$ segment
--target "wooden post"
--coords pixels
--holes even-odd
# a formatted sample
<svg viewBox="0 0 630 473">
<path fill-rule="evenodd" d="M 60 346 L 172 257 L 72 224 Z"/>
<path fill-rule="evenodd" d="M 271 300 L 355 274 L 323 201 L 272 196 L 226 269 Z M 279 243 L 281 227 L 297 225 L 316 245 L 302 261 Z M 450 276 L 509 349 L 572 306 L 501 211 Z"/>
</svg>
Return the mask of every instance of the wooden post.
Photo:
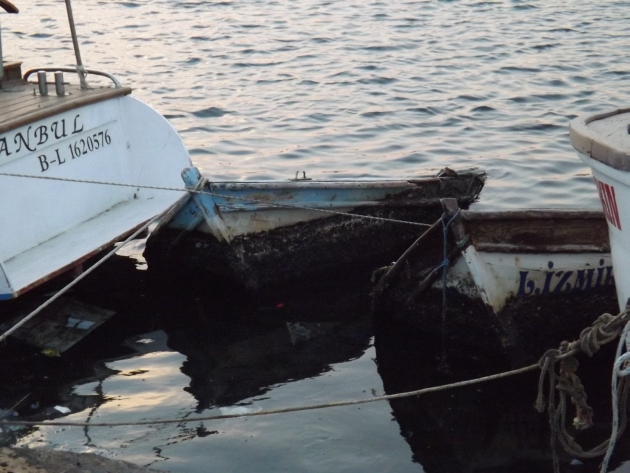
<svg viewBox="0 0 630 473">
<path fill-rule="evenodd" d="M 79 45 L 72 11 L 71 0 L 65 0 L 67 12 L 71 33 L 73 45 L 74 50 L 77 64 L 77 72 L 79 76 L 81 87 L 83 89 L 89 89 L 85 77 L 86 73 L 83 65 L 80 53 Z"/>
<path fill-rule="evenodd" d="M 461 250 L 466 241 L 466 231 L 459 215 L 456 215 L 460 210 L 457 199 L 453 198 L 444 198 L 440 200 L 445 214 L 445 218 L 447 222 L 454 218 L 450 225 L 451 232 L 455 239 L 457 245 Z"/>
<path fill-rule="evenodd" d="M 2 50 L 1 28 L 1 23 L 0 25 L 0 83 L 3 81 L 4 77 L 4 66 Z"/>
<path fill-rule="evenodd" d="M 12 3 L 7 0 L 0 0 L 0 8 L 2 8 L 8 13 L 17 13 L 20 11 Z M 1 26 L 0 29 L 0 82 L 4 80 L 4 66 L 2 49 L 1 32 Z"/>
</svg>

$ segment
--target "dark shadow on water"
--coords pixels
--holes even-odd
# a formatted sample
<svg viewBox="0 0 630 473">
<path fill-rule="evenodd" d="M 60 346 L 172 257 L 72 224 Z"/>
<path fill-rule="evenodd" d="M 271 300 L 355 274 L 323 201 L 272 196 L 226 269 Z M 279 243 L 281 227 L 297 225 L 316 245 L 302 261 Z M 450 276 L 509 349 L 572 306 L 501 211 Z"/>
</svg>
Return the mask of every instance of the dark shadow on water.
<svg viewBox="0 0 630 473">
<path fill-rule="evenodd" d="M 404 437 L 413 451 L 413 460 L 421 464 L 427 473 L 446 472 L 553 472 L 548 420 L 547 413 L 541 414 L 534 409 L 537 389 L 539 370 L 504 379 L 422 396 L 391 401 L 390 405 Z M 507 360 L 477 357 L 451 346 L 447 357 L 450 373 L 444 374 L 438 369 L 441 359 L 441 340 L 413 328 L 385 324 L 379 321 L 376 327 L 375 344 L 379 371 L 387 394 L 411 391 L 499 373 L 510 369 Z M 615 346 L 607 346 L 592 359 L 580 358 L 580 368 L 577 373 L 585 385 L 589 403 L 595 410 L 595 426 L 584 432 L 569 431 L 587 451 L 610 436 L 610 370 L 614 357 Z M 579 463 L 558 447 L 562 472 L 598 472 L 601 458 L 590 460 L 580 459 Z M 624 459 L 628 457 L 628 440 L 626 434 L 616 448 Z M 574 409 L 570 406 L 567 418 L 569 424 L 574 415 Z"/>
<path fill-rule="evenodd" d="M 73 412 L 97 406 L 104 401 L 96 396 L 79 396 L 71 392 L 72 386 L 92 380 L 102 380 L 114 374 L 104 363 L 138 355 L 138 348 L 128 342 L 149 333 L 163 333 L 163 341 L 152 349 L 174 350 L 187 356 L 180 370 L 190 378 L 189 386 L 182 387 L 196 398 L 198 412 L 208 408 L 233 405 L 252 397 L 265 395 L 274 386 L 314 377 L 327 372 L 333 365 L 361 357 L 374 340 L 379 374 L 387 394 L 409 391 L 497 373 L 510 368 L 503 358 L 478 355 L 454 346 L 448 346 L 449 375 L 438 371 L 442 351 L 441 340 L 410 327 L 371 320 L 367 284 L 349 279 L 328 288 L 324 283 L 289 287 L 251 299 L 232 287 L 190 273 L 185 277 L 137 270 L 135 260 L 118 257 L 77 287 L 73 294 L 84 302 L 118 311 L 112 319 L 60 357 L 46 357 L 38 351 L 12 340 L 0 348 L 0 408 L 7 409 L 28 394 L 28 398 L 16 409 L 21 419 L 47 419 L 61 416 L 53 408 L 57 405 L 69 406 Z M 420 464 L 427 473 L 449 472 L 552 472 L 547 415 L 534 411 L 538 372 L 500 381 L 390 402 L 392 413 L 411 451 L 410 459 Z M 582 360 L 579 372 L 595 412 L 596 426 L 589 432 L 576 435 L 577 441 L 591 447 L 608 436 L 610 423 L 609 376 L 615 347 L 610 347 L 590 360 Z M 2 308 L 7 313 L 44 299 L 44 295 L 63 284 L 56 282 Z M 559 451 L 563 472 L 588 473 L 598 471 L 599 458 L 571 466 L 572 458 Z M 630 457 L 630 442 L 626 433 L 619 443 L 613 467 Z M 12 442 L 13 433 L 4 437 L 4 442 Z M 200 430 L 196 435 L 202 437 L 210 434 Z"/>
<path fill-rule="evenodd" d="M 271 386 L 317 376 L 331 369 L 331 365 L 360 357 L 370 345 L 373 332 L 366 292 L 348 292 L 344 286 L 322 293 L 314 286 L 294 286 L 252 299 L 232 286 L 208 280 L 201 274 L 190 273 L 185 277 L 136 270 L 135 260 L 117 257 L 77 285 L 71 295 L 85 303 L 116 311 L 116 315 L 102 326 L 59 357 L 46 356 L 38 350 L 12 339 L 2 348 L 3 361 L 0 365 L 0 408 L 8 408 L 28 393 L 28 397 L 18 410 L 21 416 L 35 420 L 60 416 L 51 408 L 58 404 L 68 405 L 68 386 L 104 378 L 113 374 L 105 368 L 105 362 L 137 355 L 140 348 L 129 341 L 149 332 L 163 332 L 166 345 L 153 345 L 157 349 L 177 351 L 188 357 L 180 370 L 192 379 L 186 389 L 198 402 L 198 410 L 235 404 L 247 398 L 264 394 Z M 27 313 L 64 285 L 67 281 L 56 281 L 8 305 L 6 314 Z"/>
</svg>

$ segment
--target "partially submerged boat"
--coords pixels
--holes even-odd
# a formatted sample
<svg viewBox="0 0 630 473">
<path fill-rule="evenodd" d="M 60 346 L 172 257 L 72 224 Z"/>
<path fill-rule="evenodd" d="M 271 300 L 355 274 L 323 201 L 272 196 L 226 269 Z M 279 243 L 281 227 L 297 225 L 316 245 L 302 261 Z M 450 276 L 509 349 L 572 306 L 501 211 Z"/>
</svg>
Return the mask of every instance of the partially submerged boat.
<svg viewBox="0 0 630 473">
<path fill-rule="evenodd" d="M 78 68 L 40 68 L 21 73 L 21 62 L 4 62 L 0 46 L 0 199 L 0 300 L 14 298 L 34 287 L 79 265 L 84 261 L 128 235 L 153 217 L 166 211 L 186 195 L 179 177 L 181 170 L 191 165 L 189 155 L 177 133 L 164 117 L 145 104 L 130 96 L 132 90 L 107 73 L 84 69 L 81 62 L 70 7 L 68 9 Z M 86 84 L 85 72 L 92 78 L 105 77 L 106 85 Z M 78 73 L 78 85 L 68 84 L 63 72 Z M 17 8 L 5 0 L 0 0 L 0 7 L 11 13 L 17 13 Z M 150 189 L 135 186 L 178 187 L 182 192 Z M 79 181 L 98 181 L 118 185 L 103 185 Z M 37 82 L 28 81 L 37 76 Z"/>
<path fill-rule="evenodd" d="M 392 420 L 397 422 L 402 436 L 408 444 L 414 459 L 427 472 L 548 472 L 553 456 L 549 445 L 547 417 L 533 414 L 532 403 L 535 380 L 528 376 L 519 376 L 455 389 L 390 400 Z M 383 321 L 375 330 L 374 343 L 378 373 L 382 379 L 384 392 L 390 395 L 488 376 L 508 370 L 504 357 L 495 356 L 481 361 L 468 350 L 455 351 L 451 346 L 448 355 L 450 373 L 443 373 L 438 364 L 442 350 L 441 339 L 408 326 L 390 324 Z M 574 457 L 558 452 L 563 463 L 568 465 Z M 591 403 L 593 393 L 588 392 Z"/>
<path fill-rule="evenodd" d="M 451 219 L 445 245 L 442 223 L 437 224 L 384 274 L 376 286 L 373 295 L 377 313 L 395 322 L 410 323 L 425 330 L 445 335 L 452 342 L 489 353 L 507 351 L 513 364 L 518 365 L 537 360 L 547 349 L 555 347 L 563 340 L 577 338 L 581 329 L 591 324 L 602 312 L 616 310 L 611 300 L 615 280 L 604 213 L 597 211 L 567 210 L 460 211 L 454 201 L 445 200 L 445 223 Z"/>
<path fill-rule="evenodd" d="M 150 268 L 167 266 L 175 271 L 195 269 L 217 278 L 239 282 L 250 290 L 275 287 L 307 277 L 328 279 L 354 277 L 362 271 L 368 275 L 374 266 L 389 263 L 423 231 L 422 223 L 433 222 L 441 213 L 440 198 L 454 197 L 463 208 L 476 200 L 484 184 L 485 174 L 479 171 L 456 172 L 448 169 L 437 175 L 395 180 L 311 180 L 302 175 L 290 180 L 270 182 L 214 182 L 192 168 L 182 173 L 188 189 L 194 192 L 182 208 L 167 219 L 150 236 L 145 253 Z"/>
<path fill-rule="evenodd" d="M 630 241 L 627 236 L 627 232 L 630 227 L 630 109 L 626 108 L 586 117 L 575 118 L 570 125 L 570 135 L 571 143 L 578 152 L 580 159 L 591 168 L 607 223 L 612 256 L 616 269 L 616 290 L 620 310 L 624 310 L 630 295 Z"/>
</svg>

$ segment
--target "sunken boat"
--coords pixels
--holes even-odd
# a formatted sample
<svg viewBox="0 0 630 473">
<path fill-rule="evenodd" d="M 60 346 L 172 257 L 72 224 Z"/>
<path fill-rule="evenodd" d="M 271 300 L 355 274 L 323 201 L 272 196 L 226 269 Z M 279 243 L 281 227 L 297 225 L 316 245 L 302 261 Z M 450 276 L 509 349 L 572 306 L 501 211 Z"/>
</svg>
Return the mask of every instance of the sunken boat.
<svg viewBox="0 0 630 473">
<path fill-rule="evenodd" d="M 391 266 L 384 268 L 372 294 L 374 308 L 378 316 L 394 324 L 409 324 L 445 339 L 448 346 L 466 347 L 473 352 L 489 355 L 496 353 L 507 354 L 513 365 L 518 366 L 537 361 L 547 349 L 558 347 L 560 341 L 577 339 L 582 329 L 590 325 L 604 312 L 618 313 L 614 294 L 615 280 L 604 213 L 596 210 L 566 210 L 468 211 L 459 209 L 455 201 L 445 199 L 443 216 Z"/>
<path fill-rule="evenodd" d="M 172 271 L 194 271 L 204 278 L 236 282 L 253 292 L 266 288 L 278 288 L 288 283 L 306 279 L 335 281 L 359 278 L 366 281 L 373 267 L 389 263 L 441 214 L 440 199 L 447 197 L 456 199 L 460 206 L 466 207 L 476 200 L 485 182 L 485 173 L 478 171 L 455 171 L 447 169 L 435 175 L 393 180 L 312 180 L 301 176 L 284 181 L 250 182 L 214 182 L 192 168 L 181 173 L 191 194 L 186 203 L 151 234 L 145 253 L 150 269 L 167 267 Z"/>
</svg>

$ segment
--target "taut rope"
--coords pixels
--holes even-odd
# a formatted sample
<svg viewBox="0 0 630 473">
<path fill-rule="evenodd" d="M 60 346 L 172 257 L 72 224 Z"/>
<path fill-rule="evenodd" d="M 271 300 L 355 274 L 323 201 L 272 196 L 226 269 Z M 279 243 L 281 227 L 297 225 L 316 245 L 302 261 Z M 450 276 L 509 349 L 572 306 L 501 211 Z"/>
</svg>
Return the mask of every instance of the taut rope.
<svg viewBox="0 0 630 473">
<path fill-rule="evenodd" d="M 0 172 L 0 176 L 29 178 L 78 183 L 105 185 L 146 189 L 170 191 L 183 192 L 188 192 L 192 194 L 204 194 L 229 200 L 235 200 L 268 205 L 281 208 L 289 208 L 313 211 L 331 214 L 372 220 L 418 226 L 427 228 L 432 226 L 430 224 L 365 215 L 337 211 L 311 207 L 307 207 L 294 204 L 282 204 L 254 199 L 222 194 L 201 190 L 192 190 L 173 187 L 142 185 L 100 181 L 65 178 L 46 176 L 29 175 L 13 173 Z"/>
</svg>

